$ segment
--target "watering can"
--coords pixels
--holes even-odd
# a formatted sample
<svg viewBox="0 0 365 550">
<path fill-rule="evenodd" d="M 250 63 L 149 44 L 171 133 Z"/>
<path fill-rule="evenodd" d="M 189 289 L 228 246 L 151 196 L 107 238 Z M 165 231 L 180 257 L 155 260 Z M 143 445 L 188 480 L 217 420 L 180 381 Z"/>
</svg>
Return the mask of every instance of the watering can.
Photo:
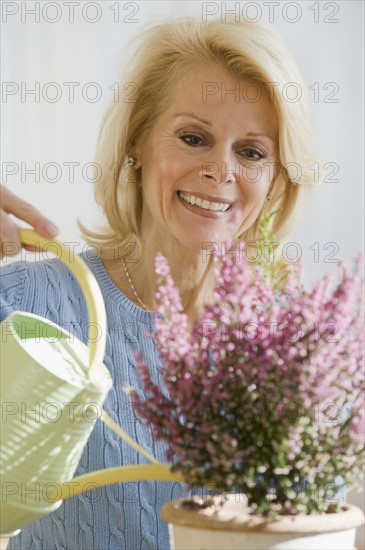
<svg viewBox="0 0 365 550">
<path fill-rule="evenodd" d="M 64 499 L 95 487 L 117 482 L 149 480 L 183 481 L 180 474 L 172 473 L 169 465 L 159 463 L 155 458 L 142 448 L 102 409 L 102 405 L 112 384 L 111 376 L 103 363 L 106 339 L 106 315 L 104 303 L 98 283 L 82 259 L 76 256 L 70 260 L 68 251 L 61 242 L 54 240 L 56 253 L 65 263 L 79 282 L 86 300 L 89 318 L 89 347 L 56 324 L 36 315 L 19 311 L 14 312 L 0 324 L 1 344 L 1 396 L 2 408 L 0 470 L 2 486 L 2 495 L 0 509 L 0 537 L 16 535 L 23 526 L 57 509 Z M 90 419 L 96 414 L 120 437 L 148 459 L 153 464 L 124 466 L 101 470 L 73 478 L 81 456 L 94 425 Z M 50 242 L 32 230 L 20 229 L 21 243 L 44 246 Z M 99 339 L 91 338 L 94 326 L 99 328 Z"/>
</svg>

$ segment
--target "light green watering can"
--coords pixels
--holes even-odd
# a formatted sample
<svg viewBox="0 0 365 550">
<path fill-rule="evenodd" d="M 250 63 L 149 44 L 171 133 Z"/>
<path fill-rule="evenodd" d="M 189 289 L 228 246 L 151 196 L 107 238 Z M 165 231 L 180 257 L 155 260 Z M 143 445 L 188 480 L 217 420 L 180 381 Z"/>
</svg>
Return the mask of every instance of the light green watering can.
<svg viewBox="0 0 365 550">
<path fill-rule="evenodd" d="M 13 313 L 1 323 L 1 399 L 2 405 L 0 469 L 2 488 L 0 515 L 0 536 L 9 536 L 17 534 L 20 528 L 59 507 L 64 499 L 75 495 L 85 490 L 117 482 L 148 480 L 183 481 L 180 475 L 172 473 L 169 465 L 161 464 L 123 431 L 101 407 L 112 384 L 111 376 L 103 363 L 106 338 L 106 315 L 104 303 L 98 283 L 84 262 L 77 255 L 70 260 L 68 250 L 58 241 L 53 241 L 56 245 L 57 254 L 75 275 L 85 295 L 89 317 L 89 347 L 62 328 L 42 317 L 19 311 Z M 97 417 L 101 418 L 111 429 L 153 463 L 142 466 L 125 466 L 97 471 L 72 479 Z M 43 246 L 50 242 L 33 231 L 21 229 L 20 235 L 21 242 L 33 245 L 37 243 Z M 94 327 L 98 328 L 98 338 L 93 337 Z"/>
</svg>

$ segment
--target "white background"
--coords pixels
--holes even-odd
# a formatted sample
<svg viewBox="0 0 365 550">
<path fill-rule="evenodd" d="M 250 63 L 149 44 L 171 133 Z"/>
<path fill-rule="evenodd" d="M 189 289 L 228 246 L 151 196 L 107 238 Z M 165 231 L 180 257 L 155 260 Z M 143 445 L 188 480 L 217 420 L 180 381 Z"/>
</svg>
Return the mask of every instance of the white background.
<svg viewBox="0 0 365 550">
<path fill-rule="evenodd" d="M 102 220 L 93 200 L 92 187 L 86 165 L 94 161 L 94 151 L 99 124 L 106 105 L 114 94 L 110 87 L 117 81 L 120 56 L 125 54 L 125 41 L 150 20 L 188 14 L 202 16 L 203 12 L 212 11 L 224 18 L 224 10 L 236 10 L 237 17 L 252 16 L 271 25 L 283 36 L 299 67 L 309 91 L 311 117 L 322 168 L 329 163 L 326 175 L 330 178 L 333 167 L 339 167 L 337 172 L 320 189 L 314 190 L 301 224 L 288 240 L 297 243 L 305 268 L 305 276 L 310 282 L 325 272 L 337 268 L 326 256 L 336 248 L 333 258 L 349 261 L 363 248 L 364 203 L 363 124 L 364 71 L 363 42 L 364 2 L 360 1 L 312 2 L 209 2 L 190 1 L 80 2 L 1 2 L 2 40 L 2 179 L 13 191 L 36 205 L 60 227 L 60 240 L 80 243 L 77 249 L 84 247 L 76 225 L 76 216 L 90 226 Z M 56 103 L 49 100 L 54 97 L 55 88 L 47 87 L 50 82 L 58 83 L 62 95 Z M 36 162 L 40 162 L 40 182 L 24 170 L 34 168 Z M 93 102 L 95 88 L 87 85 L 95 81 L 101 91 L 100 100 Z M 78 162 L 73 183 L 66 163 Z M 76 82 L 74 101 L 70 101 L 70 91 L 64 82 Z M 23 93 L 35 87 L 38 82 L 41 97 Z M 60 174 L 50 168 L 41 174 L 48 163 L 59 163 Z M 317 242 L 319 257 L 310 249 Z M 71 7 L 74 9 L 74 21 L 70 22 Z M 31 10 L 39 12 L 38 23 Z M 12 165 L 16 172 L 12 176 L 8 172 Z M 58 181 L 47 181 L 57 176 Z"/>
<path fill-rule="evenodd" d="M 314 190 L 302 221 L 296 230 L 288 239 L 299 244 L 287 249 L 289 259 L 294 259 L 297 252 L 303 261 L 306 278 L 311 281 L 326 271 L 335 269 L 338 258 L 350 261 L 363 246 L 363 147 L 363 99 L 364 95 L 363 48 L 364 3 L 360 1 L 314 2 L 204 2 L 183 0 L 151 2 L 84 2 L 1 2 L 2 14 L 2 173 L 1 178 L 12 190 L 33 203 L 50 216 L 60 228 L 60 240 L 80 242 L 79 251 L 83 245 L 76 224 L 77 216 L 89 226 L 102 220 L 93 200 L 91 170 L 86 167 L 93 161 L 97 132 L 104 109 L 114 92 L 110 88 L 117 81 L 121 55 L 128 54 L 123 47 L 127 39 L 147 22 L 177 15 L 216 12 L 216 16 L 225 17 L 225 11 L 235 10 L 238 17 L 251 16 L 271 25 L 283 36 L 301 71 L 309 91 L 311 116 L 321 165 L 328 180 L 320 189 Z M 40 182 L 26 170 L 34 168 L 39 161 Z M 64 82 L 76 82 L 74 100 L 70 100 L 70 86 Z M 90 82 L 97 82 L 102 97 L 93 103 L 97 89 Z M 69 162 L 77 162 L 72 183 L 70 175 Z M 39 86 L 39 97 L 25 92 L 35 87 Z M 57 82 L 60 98 L 55 103 L 56 89 L 50 82 Z M 48 163 L 59 163 L 58 172 Z"/>
</svg>

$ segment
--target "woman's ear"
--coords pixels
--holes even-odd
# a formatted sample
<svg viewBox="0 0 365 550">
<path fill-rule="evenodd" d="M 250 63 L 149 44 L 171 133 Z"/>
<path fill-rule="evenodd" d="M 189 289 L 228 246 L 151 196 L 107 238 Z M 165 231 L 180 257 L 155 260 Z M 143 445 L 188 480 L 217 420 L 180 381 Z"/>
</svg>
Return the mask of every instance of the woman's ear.
<svg viewBox="0 0 365 550">
<path fill-rule="evenodd" d="M 136 155 L 135 151 L 128 153 L 128 164 L 130 164 L 135 169 L 137 169 L 141 167 L 141 163 L 137 155 Z"/>
</svg>

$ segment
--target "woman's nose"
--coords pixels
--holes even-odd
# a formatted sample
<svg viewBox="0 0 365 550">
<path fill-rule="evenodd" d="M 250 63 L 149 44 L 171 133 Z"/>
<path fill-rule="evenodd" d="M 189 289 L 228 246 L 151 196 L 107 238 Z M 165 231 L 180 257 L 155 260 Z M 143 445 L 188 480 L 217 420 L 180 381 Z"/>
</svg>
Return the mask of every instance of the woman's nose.
<svg viewBox="0 0 365 550">
<path fill-rule="evenodd" d="M 220 185 L 224 183 L 236 183 L 238 178 L 236 166 L 232 167 L 228 167 L 225 162 L 220 163 L 214 162 L 203 162 L 202 166 L 199 172 L 199 176 L 203 183 L 211 183 L 216 185 Z"/>
<path fill-rule="evenodd" d="M 209 161 L 211 162 L 203 162 L 200 170 L 199 175 L 203 183 L 214 184 L 216 185 L 236 183 L 238 179 L 238 175 L 236 163 L 233 161 L 224 160 L 220 162 Z"/>
</svg>

